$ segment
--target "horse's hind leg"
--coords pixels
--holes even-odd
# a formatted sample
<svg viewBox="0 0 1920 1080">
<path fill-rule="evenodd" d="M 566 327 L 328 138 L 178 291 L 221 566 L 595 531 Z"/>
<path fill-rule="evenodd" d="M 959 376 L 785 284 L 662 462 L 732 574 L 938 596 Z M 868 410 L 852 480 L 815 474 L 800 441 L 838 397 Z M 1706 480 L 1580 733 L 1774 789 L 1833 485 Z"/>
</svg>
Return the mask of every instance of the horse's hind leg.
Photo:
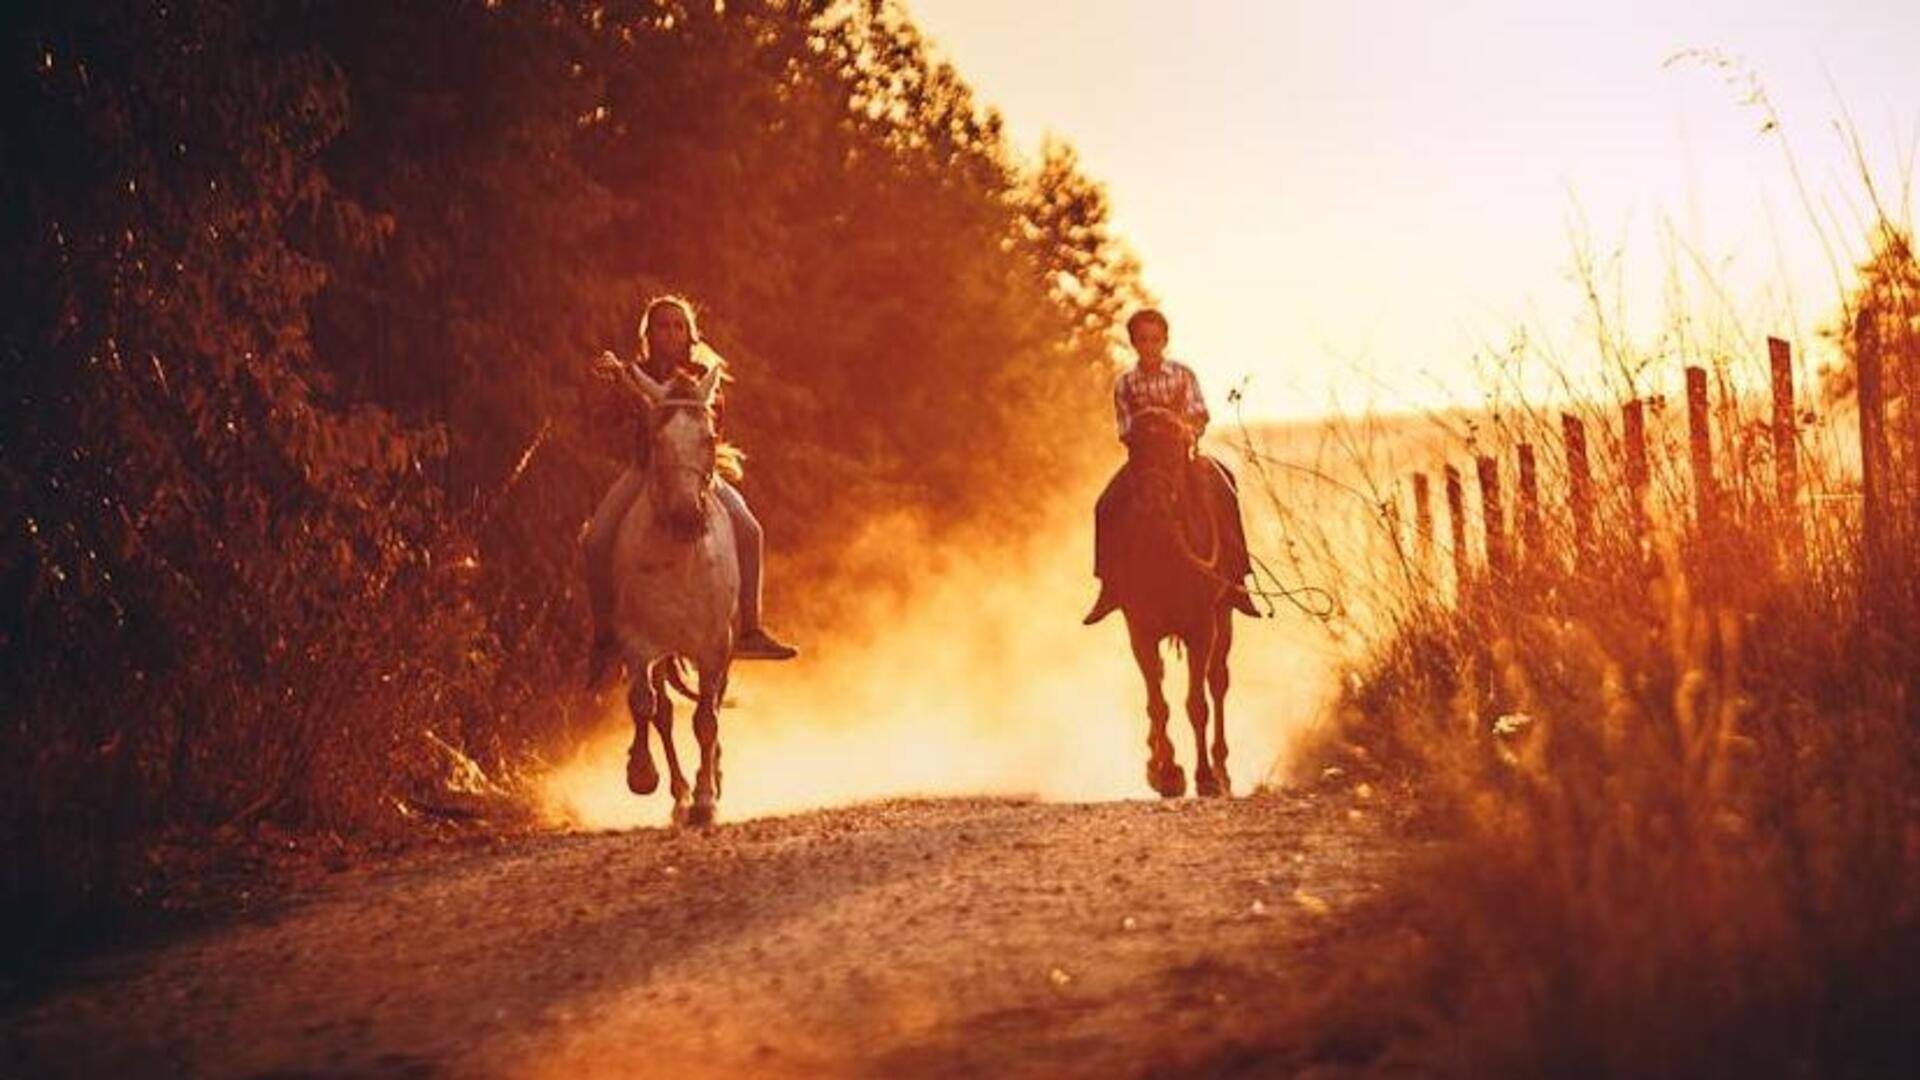
<svg viewBox="0 0 1920 1080">
<path fill-rule="evenodd" d="M 1224 702 L 1230 685 L 1230 674 L 1228 662 L 1232 638 L 1231 613 L 1223 613 L 1220 618 L 1220 628 L 1216 631 L 1215 644 L 1207 670 L 1207 684 L 1212 702 L 1214 734 L 1211 758 L 1220 794 L 1231 795 L 1232 788 L 1227 766 L 1229 752 L 1226 731 Z"/>
<path fill-rule="evenodd" d="M 677 824 L 683 822 L 688 802 L 689 787 L 681 768 L 673 740 L 673 708 L 671 695 L 667 686 L 665 665 L 661 664 L 652 677 L 656 706 L 651 719 L 660 737 L 669 772 L 670 793 L 673 800 L 672 820 Z"/>
<path fill-rule="evenodd" d="M 698 826 L 710 825 L 714 819 L 719 787 L 719 759 L 717 703 L 725 682 L 725 666 L 717 670 L 702 668 L 699 674 L 699 697 L 693 717 L 694 731 L 700 747 L 701 759 L 694 786 L 693 801 L 687 815 L 688 824 Z"/>
<path fill-rule="evenodd" d="M 1219 781 L 1208 748 L 1208 706 L 1206 694 L 1212 641 L 1188 641 L 1187 658 L 1187 681 L 1186 712 L 1195 737 L 1196 761 L 1194 773 L 1196 794 L 1205 797 L 1220 795 Z"/>
<path fill-rule="evenodd" d="M 714 798 L 716 802 L 722 797 L 723 787 L 723 771 L 722 766 L 723 748 L 716 738 L 713 746 L 712 763 Z M 717 710 L 724 701 L 729 675 L 723 671 L 718 681 L 718 685 L 712 694 L 712 698 L 717 718 Z"/>
<path fill-rule="evenodd" d="M 1154 791 L 1167 798 L 1177 798 L 1185 793 L 1185 775 L 1174 760 L 1172 744 L 1166 732 L 1171 710 L 1163 691 L 1164 666 L 1157 642 L 1134 630 L 1130 622 L 1130 644 L 1147 689 L 1150 727 L 1147 743 L 1150 754 L 1146 772 L 1149 784 Z"/>
<path fill-rule="evenodd" d="M 655 693 L 647 666 L 642 666 L 629 686 L 628 701 L 630 714 L 634 727 L 634 738 L 629 750 L 627 765 L 627 781 L 630 791 L 638 795 L 649 795 L 658 788 L 659 775 L 652 759 L 648 736 L 648 727 L 655 709 Z"/>
</svg>

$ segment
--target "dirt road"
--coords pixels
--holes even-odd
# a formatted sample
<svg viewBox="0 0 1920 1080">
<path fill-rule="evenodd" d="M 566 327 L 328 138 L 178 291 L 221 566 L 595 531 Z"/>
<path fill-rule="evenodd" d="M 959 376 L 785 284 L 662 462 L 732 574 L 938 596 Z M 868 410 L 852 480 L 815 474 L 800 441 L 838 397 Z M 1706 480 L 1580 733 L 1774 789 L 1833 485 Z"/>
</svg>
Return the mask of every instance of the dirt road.
<svg viewBox="0 0 1920 1080">
<path fill-rule="evenodd" d="M 1128 1075 L 1288 1071 L 1313 1059 L 1274 1050 L 1284 1019 L 1326 974 L 1317 949 L 1373 889 L 1390 857 L 1379 830 L 1346 796 L 1291 794 L 1208 802 L 1055 805 L 1003 800 L 900 801 L 681 832 L 662 830 L 523 838 L 459 855 L 420 856 L 344 875 L 262 919 L 78 967 L 49 995 L 4 1018 L 7 1075 L 394 1076 Z"/>
</svg>

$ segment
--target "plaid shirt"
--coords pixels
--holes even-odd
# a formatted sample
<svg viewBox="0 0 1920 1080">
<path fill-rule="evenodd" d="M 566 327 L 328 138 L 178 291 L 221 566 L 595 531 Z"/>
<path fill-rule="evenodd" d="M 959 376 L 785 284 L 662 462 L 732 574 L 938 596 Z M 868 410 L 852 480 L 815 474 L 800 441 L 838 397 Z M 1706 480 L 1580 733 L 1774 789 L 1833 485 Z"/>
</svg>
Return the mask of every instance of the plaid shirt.
<svg viewBox="0 0 1920 1080">
<path fill-rule="evenodd" d="M 1151 371 L 1138 363 L 1118 378 L 1115 385 L 1114 400 L 1119 436 L 1123 441 L 1128 438 L 1134 417 L 1144 409 L 1157 407 L 1167 409 L 1187 419 L 1197 434 L 1208 424 L 1210 417 L 1197 379 L 1192 371 L 1182 364 L 1167 358 Z"/>
</svg>

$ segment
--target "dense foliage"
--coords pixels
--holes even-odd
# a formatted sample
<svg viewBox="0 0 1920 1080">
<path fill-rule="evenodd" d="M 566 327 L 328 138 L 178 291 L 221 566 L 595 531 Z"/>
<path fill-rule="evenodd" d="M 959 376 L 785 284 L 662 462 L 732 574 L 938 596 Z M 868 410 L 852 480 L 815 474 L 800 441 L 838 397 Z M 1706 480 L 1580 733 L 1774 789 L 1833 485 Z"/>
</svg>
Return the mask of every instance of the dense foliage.
<svg viewBox="0 0 1920 1080">
<path fill-rule="evenodd" d="M 364 833 L 398 825 L 452 750 L 496 773 L 573 737 L 585 633 L 577 532 L 626 450 L 627 429 L 597 405 L 587 360 L 608 346 L 630 353 L 641 302 L 661 290 L 690 295 L 737 378 L 728 426 L 750 457 L 747 487 L 776 542 L 776 573 L 809 581 L 789 611 L 829 620 L 838 588 L 831 552 L 879 509 L 917 513 L 938 529 L 1019 530 L 1102 445 L 1108 327 L 1138 291 L 1132 262 L 1107 231 L 1104 197 L 1063 146 L 1022 164 L 958 74 L 937 60 L 896 4 L 774 0 L 715 3 L 243 0 L 19 0 L 0 14 L 0 357 L 0 498 L 0 657 L 5 917 L 16 929 L 83 911 L 138 885 L 126 861 L 156 829 L 201 830 L 262 820 Z"/>
</svg>

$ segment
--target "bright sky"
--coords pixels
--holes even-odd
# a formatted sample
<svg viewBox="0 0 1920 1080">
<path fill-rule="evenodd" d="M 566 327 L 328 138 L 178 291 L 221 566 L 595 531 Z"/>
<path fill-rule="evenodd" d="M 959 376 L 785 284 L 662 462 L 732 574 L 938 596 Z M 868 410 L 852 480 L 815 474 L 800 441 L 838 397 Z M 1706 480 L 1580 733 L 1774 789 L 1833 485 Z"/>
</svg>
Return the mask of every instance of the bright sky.
<svg viewBox="0 0 1920 1080">
<path fill-rule="evenodd" d="M 1067 138 L 1111 193 L 1117 226 L 1135 247 L 1173 322 L 1173 349 L 1198 369 L 1218 412 L 1227 387 L 1249 377 L 1249 410 L 1268 417 L 1478 401 L 1477 360 L 1505 350 L 1518 334 L 1586 373 L 1598 367 L 1591 319 L 1572 273 L 1578 221 L 1627 311 L 1626 329 L 1638 345 L 1653 347 L 1678 294 L 1699 343 L 1765 356 L 1758 338 L 1773 333 L 1810 347 L 1839 294 L 1821 230 L 1844 262 L 1860 252 L 1865 197 L 1833 122 L 1848 110 L 1899 218 L 1920 122 L 1920 3 L 1915 0 L 1582 0 L 1356 0 L 1212 0 L 1187 6 L 1138 0 L 906 0 L 916 19 L 1030 153 L 1047 132 Z M 1684 49 L 1712 49 L 1737 58 L 1765 84 L 1822 226 L 1816 230 L 1777 136 L 1760 133 L 1764 117 L 1721 70 L 1664 61 Z M 1524 377 L 1544 379 L 1537 359 Z"/>
</svg>

